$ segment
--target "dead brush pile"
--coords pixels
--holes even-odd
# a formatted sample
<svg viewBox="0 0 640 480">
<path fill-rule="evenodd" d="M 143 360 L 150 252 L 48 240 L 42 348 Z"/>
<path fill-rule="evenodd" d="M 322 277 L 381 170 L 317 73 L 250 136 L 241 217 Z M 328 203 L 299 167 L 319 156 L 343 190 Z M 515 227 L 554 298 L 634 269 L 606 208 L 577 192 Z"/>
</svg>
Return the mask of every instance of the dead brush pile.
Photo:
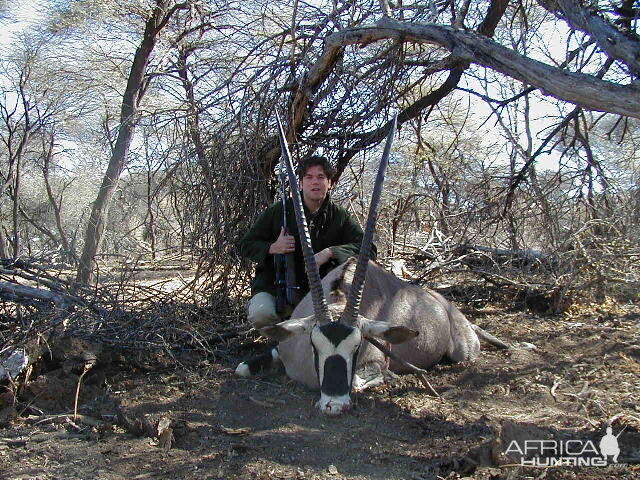
<svg viewBox="0 0 640 480">
<path fill-rule="evenodd" d="M 193 375 L 199 365 L 227 365 L 236 360 L 229 353 L 253 342 L 254 333 L 243 324 L 245 299 L 236 291 L 230 294 L 211 276 L 199 269 L 177 272 L 169 268 L 142 269 L 138 266 L 121 270 L 118 281 L 102 282 L 92 289 L 72 282 L 72 272 L 22 260 L 4 262 L 0 267 L 0 422 L 0 428 L 31 422 L 68 422 L 71 433 L 119 427 L 136 436 L 158 436 L 163 419 L 151 419 L 129 412 L 109 386 L 112 377 L 158 374 L 177 369 Z"/>
<path fill-rule="evenodd" d="M 18 261 L 4 263 L 0 269 L 0 297 L 3 301 L 0 307 L 0 360 L 6 368 L 0 371 L 0 377 L 14 376 L 39 363 L 59 364 L 74 358 L 79 362 L 112 361 L 115 357 L 122 363 L 140 362 L 143 357 L 176 361 L 182 351 L 198 352 L 204 355 L 225 356 L 226 349 L 218 348 L 242 334 L 243 301 L 220 291 L 194 288 L 194 281 L 182 282 L 181 286 L 170 291 L 163 287 L 166 280 L 147 285 L 132 278 L 125 281 L 103 283 L 94 288 L 82 287 L 67 279 L 69 272 L 44 267 L 32 262 Z M 74 347 L 68 342 L 73 339 Z"/>
<path fill-rule="evenodd" d="M 407 256 L 407 263 L 414 274 L 410 275 L 414 283 L 428 286 L 454 298 L 457 302 L 468 303 L 476 307 L 500 304 L 517 309 L 527 309 L 540 314 L 561 314 L 574 306 L 583 305 L 604 304 L 612 299 L 620 303 L 638 303 L 640 299 L 638 292 L 640 285 L 640 249 L 637 244 L 626 239 L 621 235 L 602 235 L 585 228 L 571 237 L 563 249 L 550 253 L 529 249 L 510 250 L 471 244 L 452 245 L 442 244 L 421 247 Z"/>
</svg>

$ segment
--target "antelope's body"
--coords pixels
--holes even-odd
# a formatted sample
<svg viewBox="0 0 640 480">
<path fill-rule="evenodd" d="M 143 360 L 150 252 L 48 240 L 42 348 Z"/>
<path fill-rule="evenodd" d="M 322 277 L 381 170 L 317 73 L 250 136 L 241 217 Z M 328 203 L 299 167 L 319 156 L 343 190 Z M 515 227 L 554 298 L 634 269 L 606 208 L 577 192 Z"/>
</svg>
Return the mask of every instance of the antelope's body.
<svg viewBox="0 0 640 480">
<path fill-rule="evenodd" d="M 369 319 L 388 323 L 392 327 L 402 326 L 419 333 L 416 337 L 392 347 L 394 352 L 404 360 L 418 367 L 427 368 L 446 358 L 455 362 L 474 360 L 479 355 L 480 347 L 478 336 L 473 326 L 455 306 L 439 294 L 402 281 L 373 262 L 369 262 L 359 314 Z M 314 355 L 309 335 L 296 335 L 278 344 L 278 353 L 289 377 L 314 389 L 320 387 L 314 364 Z M 354 266 L 354 262 L 346 262 L 332 271 L 322 280 L 323 289 L 331 310 L 342 308 L 342 295 L 349 291 Z M 365 366 L 370 370 L 383 372 L 387 365 L 384 354 L 362 339 L 355 371 L 356 376 Z M 313 316 L 313 305 L 308 294 L 293 311 L 292 319 Z M 402 367 L 391 360 L 389 367 L 394 372 L 403 373 Z"/>
</svg>

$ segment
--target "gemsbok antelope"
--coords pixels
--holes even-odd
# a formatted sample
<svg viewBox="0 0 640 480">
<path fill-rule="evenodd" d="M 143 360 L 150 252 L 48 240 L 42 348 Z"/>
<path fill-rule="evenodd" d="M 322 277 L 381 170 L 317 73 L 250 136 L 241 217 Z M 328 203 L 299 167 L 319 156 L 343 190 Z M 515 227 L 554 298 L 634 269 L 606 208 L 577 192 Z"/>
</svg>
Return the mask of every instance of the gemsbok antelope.
<svg viewBox="0 0 640 480">
<path fill-rule="evenodd" d="M 467 320 L 455 306 L 438 293 L 406 283 L 369 260 L 369 256 L 382 186 L 397 122 L 396 117 L 391 121 L 384 151 L 375 183 L 361 247 L 357 260 L 351 259 L 331 271 L 321 281 L 312 249 L 301 199 L 282 125 L 278 118 L 283 159 L 287 168 L 310 290 L 294 310 L 290 319 L 261 329 L 262 334 L 280 343 L 271 352 L 240 364 L 236 370 L 237 375 L 248 376 L 276 361 L 282 362 L 289 377 L 321 392 L 316 406 L 325 414 L 337 415 L 351 408 L 351 391 L 382 383 L 386 369 L 402 374 L 406 369 L 399 362 L 387 360 L 382 352 L 367 342 L 366 337 L 375 337 L 393 346 L 394 355 L 418 367 L 427 368 L 446 358 L 454 362 L 475 360 L 480 352 L 479 337 L 502 348 L 506 345 Z"/>
</svg>

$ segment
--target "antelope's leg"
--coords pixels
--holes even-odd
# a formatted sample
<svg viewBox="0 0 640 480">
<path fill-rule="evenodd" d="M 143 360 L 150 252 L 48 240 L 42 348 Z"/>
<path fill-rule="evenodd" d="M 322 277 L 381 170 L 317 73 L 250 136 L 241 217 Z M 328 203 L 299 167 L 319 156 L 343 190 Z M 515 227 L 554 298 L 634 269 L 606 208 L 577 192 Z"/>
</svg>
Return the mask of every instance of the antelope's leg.
<svg viewBox="0 0 640 480">
<path fill-rule="evenodd" d="M 426 377 L 426 371 L 417 367 L 406 361 L 402 359 L 388 349 L 377 340 L 369 337 L 365 337 L 366 340 L 377 348 L 381 351 L 387 356 L 399 363 L 406 368 L 416 374 L 423 384 L 427 390 L 431 395 L 436 397 L 440 397 L 440 396 L 431 385 L 428 381 Z"/>
<path fill-rule="evenodd" d="M 267 371 L 281 364 L 281 362 L 277 347 L 274 347 L 267 352 L 240 363 L 234 372 L 239 376 L 248 377 L 261 372 Z"/>
</svg>

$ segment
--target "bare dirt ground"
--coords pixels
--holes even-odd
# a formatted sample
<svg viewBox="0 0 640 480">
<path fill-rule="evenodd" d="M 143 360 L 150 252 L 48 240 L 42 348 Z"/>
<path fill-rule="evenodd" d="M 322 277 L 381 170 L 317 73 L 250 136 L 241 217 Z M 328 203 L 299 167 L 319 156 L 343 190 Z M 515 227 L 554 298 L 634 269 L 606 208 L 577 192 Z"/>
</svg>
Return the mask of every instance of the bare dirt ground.
<svg viewBox="0 0 640 480">
<path fill-rule="evenodd" d="M 431 370 L 430 381 L 442 398 L 429 397 L 415 376 L 409 375 L 355 396 L 355 409 L 337 419 L 318 415 L 313 406 L 316 394 L 275 373 L 244 380 L 233 375 L 235 363 L 252 352 L 229 345 L 226 353 L 215 358 L 190 355 L 145 361 L 126 359 L 87 372 L 80 391 L 78 419 L 71 419 L 79 373 L 62 366 L 34 376 L 21 397 L 20 411 L 16 411 L 8 392 L 0 398 L 0 479 L 425 479 L 450 478 L 503 479 L 640 479 L 640 317 L 638 308 L 584 309 L 564 317 L 542 317 L 520 312 L 495 311 L 469 316 L 472 321 L 509 342 L 521 347 L 504 352 L 487 347 L 474 364 L 440 365 Z M 504 455 L 513 440 L 570 439 L 599 443 L 610 420 L 621 450 L 618 463 L 603 467 L 521 467 L 517 456 Z"/>
</svg>

